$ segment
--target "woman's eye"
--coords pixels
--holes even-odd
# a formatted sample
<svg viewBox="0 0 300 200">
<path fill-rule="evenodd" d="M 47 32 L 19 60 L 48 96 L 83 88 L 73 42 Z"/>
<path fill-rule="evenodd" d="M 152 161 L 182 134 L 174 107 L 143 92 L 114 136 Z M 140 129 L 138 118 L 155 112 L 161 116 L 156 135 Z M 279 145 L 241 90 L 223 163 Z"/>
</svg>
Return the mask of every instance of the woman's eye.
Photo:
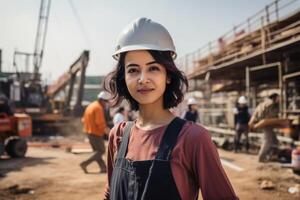
<svg viewBox="0 0 300 200">
<path fill-rule="evenodd" d="M 148 69 L 151 71 L 159 71 L 160 69 L 160 68 L 156 66 L 152 66 Z"/>
<path fill-rule="evenodd" d="M 131 68 L 127 70 L 127 73 L 134 73 L 138 71 L 138 70 L 134 68 Z"/>
</svg>

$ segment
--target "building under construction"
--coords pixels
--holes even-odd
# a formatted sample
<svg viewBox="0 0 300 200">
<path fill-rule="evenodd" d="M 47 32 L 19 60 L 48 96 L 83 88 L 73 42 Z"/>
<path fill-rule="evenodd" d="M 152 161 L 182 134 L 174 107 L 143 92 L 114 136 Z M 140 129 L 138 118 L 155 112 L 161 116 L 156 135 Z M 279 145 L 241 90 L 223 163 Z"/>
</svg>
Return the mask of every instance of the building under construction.
<svg viewBox="0 0 300 200">
<path fill-rule="evenodd" d="M 300 111 L 300 14 L 299 1 L 291 0 L 276 0 L 251 17 L 214 41 L 180 59 L 179 64 L 189 77 L 191 95 L 197 97 L 200 103 L 199 110 L 201 122 L 212 132 L 224 135 L 233 135 L 234 119 L 233 109 L 237 99 L 241 95 L 246 95 L 249 100 L 249 106 L 252 111 L 261 100 L 273 92 L 280 94 L 280 117 L 290 119 L 291 123 L 291 127 L 280 131 L 282 135 L 287 137 L 278 137 L 283 141 L 294 144 L 298 144 L 299 136 Z M 254 136 L 257 134 L 253 133 L 249 136 Z"/>
</svg>

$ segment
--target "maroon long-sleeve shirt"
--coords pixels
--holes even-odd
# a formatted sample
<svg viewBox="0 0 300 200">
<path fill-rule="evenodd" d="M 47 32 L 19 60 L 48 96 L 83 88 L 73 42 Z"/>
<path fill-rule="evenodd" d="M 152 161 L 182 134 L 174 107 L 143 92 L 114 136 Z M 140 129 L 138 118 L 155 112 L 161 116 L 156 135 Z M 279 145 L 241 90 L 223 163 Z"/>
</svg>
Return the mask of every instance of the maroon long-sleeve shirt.
<svg viewBox="0 0 300 200">
<path fill-rule="evenodd" d="M 200 189 L 204 200 L 234 200 L 238 199 L 221 165 L 217 150 L 216 149 L 207 130 L 200 126 L 191 122 L 187 122 L 182 129 L 178 137 L 178 141 L 173 150 L 171 157 L 171 167 L 175 182 L 181 197 L 184 200 L 196 200 Z M 132 130 L 128 147 L 126 158 L 132 160 L 147 160 L 154 159 L 164 132 L 167 126 L 159 127 L 155 129 L 146 131 L 134 126 Z M 121 123 L 120 125 L 116 126 L 111 130 L 108 147 L 108 157 L 107 161 L 108 171 L 108 183 L 111 178 L 114 162 L 124 129 L 126 123 Z M 109 184 L 107 184 L 105 195 L 105 199 L 109 199 Z"/>
</svg>

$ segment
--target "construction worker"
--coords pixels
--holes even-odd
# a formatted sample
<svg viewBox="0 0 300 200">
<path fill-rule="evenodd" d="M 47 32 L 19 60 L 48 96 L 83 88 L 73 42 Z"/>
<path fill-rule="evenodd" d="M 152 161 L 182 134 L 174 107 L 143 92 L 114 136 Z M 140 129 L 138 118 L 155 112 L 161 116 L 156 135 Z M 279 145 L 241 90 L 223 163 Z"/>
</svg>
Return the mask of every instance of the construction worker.
<svg viewBox="0 0 300 200">
<path fill-rule="evenodd" d="M 182 118 L 187 120 L 190 121 L 195 122 L 199 122 L 199 115 L 197 109 L 197 102 L 195 98 L 189 98 L 187 102 L 188 108 L 188 110 L 187 111 L 183 113 Z"/>
<path fill-rule="evenodd" d="M 250 120 L 249 125 L 250 130 L 254 129 L 255 125 L 256 124 L 260 122 L 262 120 L 272 118 L 278 118 L 279 110 L 279 95 L 275 93 L 273 93 L 264 101 L 257 106 Z M 271 157 L 274 150 L 277 150 L 278 146 L 278 140 L 272 126 L 264 126 L 266 127 L 262 128 L 264 133 L 263 140 L 262 144 L 261 145 L 258 157 L 259 162 L 264 162 L 269 161 Z"/>
<path fill-rule="evenodd" d="M 234 117 L 235 131 L 236 131 L 234 139 L 234 151 L 236 152 L 241 149 L 240 144 L 240 139 L 242 134 L 246 135 L 245 136 L 245 145 L 247 153 L 249 149 L 248 130 L 248 124 L 250 117 L 249 110 L 248 112 L 247 100 L 245 96 L 240 96 L 238 99 L 237 105 L 234 110 Z"/>
<path fill-rule="evenodd" d="M 185 98 L 183 89 L 188 87 L 187 79 L 184 75 L 176 66 L 174 60 L 176 56 L 175 46 L 169 33 L 162 25 L 147 18 L 138 18 L 124 29 L 119 36 L 113 57 L 118 61 L 116 68 L 106 78 L 104 88 L 112 93 L 117 106 L 123 99 L 127 100 L 133 110 L 139 111 L 136 120 L 131 122 L 123 122 L 113 128 L 109 134 L 108 151 L 108 183 L 105 193 L 105 199 L 116 200 L 142 199 L 161 200 L 198 199 L 199 190 L 200 188 L 204 200 L 213 199 L 228 199 L 233 200 L 237 198 L 223 169 L 215 147 L 207 130 L 197 124 L 187 121 L 175 116 L 169 109 L 177 106 Z"/>
<path fill-rule="evenodd" d="M 105 109 L 104 112 L 105 117 L 107 125 L 110 129 L 114 126 L 113 121 L 113 119 L 111 115 L 110 107 L 108 106 L 107 106 L 103 109 Z"/>
<path fill-rule="evenodd" d="M 118 108 L 113 118 L 113 124 L 116 125 L 124 121 L 125 121 L 125 108 L 121 106 L 121 107 Z"/>
<path fill-rule="evenodd" d="M 84 131 L 87 135 L 92 148 L 95 153 L 89 158 L 85 161 L 80 164 L 81 167 L 85 173 L 88 173 L 87 166 L 94 161 L 96 161 L 100 168 L 100 173 L 106 173 L 106 165 L 102 157 L 105 153 L 105 148 L 103 136 L 111 130 L 107 126 L 105 118 L 104 110 L 106 105 L 110 97 L 109 93 L 103 91 L 98 94 L 98 100 L 91 103 L 86 109 L 83 116 L 82 121 L 84 125 Z"/>
</svg>

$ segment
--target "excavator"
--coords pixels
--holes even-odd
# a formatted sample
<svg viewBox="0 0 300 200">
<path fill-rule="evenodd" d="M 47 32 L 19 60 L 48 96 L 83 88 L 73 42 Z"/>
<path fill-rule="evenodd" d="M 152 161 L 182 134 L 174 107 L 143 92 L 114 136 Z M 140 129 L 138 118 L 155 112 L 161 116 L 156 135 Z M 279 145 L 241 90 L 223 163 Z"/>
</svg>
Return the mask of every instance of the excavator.
<svg viewBox="0 0 300 200">
<path fill-rule="evenodd" d="M 27 145 L 26 138 L 32 135 L 33 132 L 37 133 L 45 133 L 53 128 L 57 125 L 61 125 L 59 122 L 63 123 L 68 121 L 68 116 L 77 116 L 81 115 L 82 109 L 82 105 L 81 105 L 83 94 L 85 78 L 85 72 L 89 59 L 89 51 L 83 51 L 79 58 L 70 66 L 68 70 L 64 73 L 52 84 L 48 86 L 44 93 L 41 93 L 42 97 L 48 103 L 43 105 L 43 104 L 38 107 L 28 107 L 16 106 L 13 110 L 9 104 L 9 100 L 4 92 L 10 90 L 11 84 L 6 84 L 0 80 L 0 156 L 6 152 L 10 157 L 24 157 L 27 150 Z M 68 93 L 64 99 L 62 109 L 58 109 L 55 105 L 55 97 L 63 90 L 68 86 Z M 70 102 L 72 98 L 77 75 L 80 71 L 79 81 L 75 104 L 73 108 L 71 108 Z M 13 93 L 16 91 L 10 91 L 7 93 Z"/>
<path fill-rule="evenodd" d="M 41 82 L 41 75 L 39 71 L 41 67 L 44 53 L 44 49 L 46 38 L 51 0 L 41 0 L 38 25 L 35 41 L 34 53 L 15 51 L 14 56 L 14 65 L 17 72 L 17 78 L 12 85 L 12 89 L 11 93 L 14 94 L 18 93 L 19 100 L 15 101 L 16 109 L 15 107 L 15 112 L 28 114 L 32 119 L 32 125 L 33 133 L 40 134 L 51 134 L 57 130 L 54 124 L 59 121 L 63 121 L 64 116 L 70 114 L 70 110 L 74 110 L 73 114 L 78 115 L 82 109 L 81 105 L 85 79 L 85 70 L 88 64 L 89 58 L 89 51 L 84 51 L 76 61 L 71 65 L 70 69 L 66 72 L 53 84 L 49 86 L 43 86 Z M 63 111 L 55 108 L 55 97 L 61 90 L 65 89 L 69 85 L 66 99 L 63 100 Z M 33 72 L 25 73 L 19 73 L 18 70 L 24 67 L 24 62 L 22 66 L 16 61 L 22 60 L 17 58 L 21 58 L 26 61 L 33 60 Z M 70 104 L 73 94 L 73 90 L 78 72 L 80 72 L 78 91 L 74 108 L 70 108 Z M 25 62 L 25 68 L 29 69 L 30 66 L 26 66 L 29 62 Z"/>
<path fill-rule="evenodd" d="M 55 130 L 56 122 L 65 121 L 67 115 L 79 116 L 83 110 L 81 105 L 83 94 L 85 79 L 85 72 L 88 65 L 89 57 L 89 51 L 84 51 L 76 61 L 70 66 L 68 70 L 64 73 L 51 85 L 45 87 L 41 83 L 41 78 L 39 72 L 41 66 L 43 55 L 51 0 L 41 0 L 40 10 L 37 35 L 36 36 L 34 53 L 30 53 L 15 51 L 14 56 L 14 64 L 16 72 L 13 78 L 6 78 L 4 81 L 0 79 L 0 156 L 6 153 L 11 157 L 24 157 L 27 150 L 27 145 L 26 138 L 34 134 L 47 134 L 47 132 Z M 33 72 L 19 72 L 20 67 L 17 62 L 19 56 L 25 56 L 25 60 L 33 59 L 34 68 Z M 63 102 L 62 110 L 56 109 L 55 105 L 56 97 L 62 90 L 66 89 L 68 85 L 68 92 Z M 70 103 L 73 96 L 74 85 L 78 80 L 77 74 L 80 73 L 75 105 L 71 108 Z M 8 102 L 12 100 L 14 107 L 12 110 Z M 24 67 L 28 69 L 29 65 Z"/>
</svg>

